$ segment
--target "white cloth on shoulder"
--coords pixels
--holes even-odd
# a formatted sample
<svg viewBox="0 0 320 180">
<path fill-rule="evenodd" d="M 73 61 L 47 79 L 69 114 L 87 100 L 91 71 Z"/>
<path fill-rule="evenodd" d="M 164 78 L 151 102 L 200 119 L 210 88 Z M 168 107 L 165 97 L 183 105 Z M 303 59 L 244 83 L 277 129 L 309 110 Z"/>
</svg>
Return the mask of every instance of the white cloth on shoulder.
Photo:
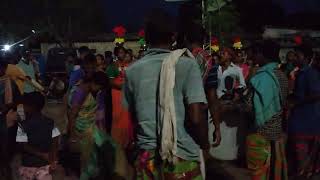
<svg viewBox="0 0 320 180">
<path fill-rule="evenodd" d="M 189 50 L 185 49 L 179 49 L 174 51 L 173 51 L 163 60 L 160 74 L 159 95 L 159 103 L 158 105 L 160 118 L 159 123 L 159 127 L 158 132 L 161 136 L 161 144 L 160 153 L 162 160 L 166 160 L 171 163 L 175 163 L 177 159 L 176 155 L 177 151 L 177 136 L 176 117 L 174 97 L 174 92 L 173 92 L 175 85 L 175 66 L 181 57 L 185 54 L 190 57 L 194 58 L 192 54 Z"/>
</svg>

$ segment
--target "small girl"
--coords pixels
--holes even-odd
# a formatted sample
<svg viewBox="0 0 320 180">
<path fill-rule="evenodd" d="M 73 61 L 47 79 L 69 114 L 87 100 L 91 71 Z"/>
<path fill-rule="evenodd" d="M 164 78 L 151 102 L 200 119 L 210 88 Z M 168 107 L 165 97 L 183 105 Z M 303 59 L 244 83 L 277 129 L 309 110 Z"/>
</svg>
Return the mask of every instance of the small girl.
<svg viewBox="0 0 320 180">
<path fill-rule="evenodd" d="M 41 112 L 45 104 L 45 99 L 39 92 L 35 92 L 25 94 L 22 98 L 22 102 L 24 110 L 25 118 L 26 119 L 19 123 L 23 130 L 27 135 L 27 142 L 22 143 L 23 147 L 22 158 L 22 165 L 19 169 L 19 174 L 22 180 L 51 180 L 52 178 L 50 171 L 56 170 L 56 158 L 57 156 L 56 149 L 57 138 L 52 138 L 52 133 L 54 129 L 54 121 L 44 116 L 43 116 Z"/>
</svg>

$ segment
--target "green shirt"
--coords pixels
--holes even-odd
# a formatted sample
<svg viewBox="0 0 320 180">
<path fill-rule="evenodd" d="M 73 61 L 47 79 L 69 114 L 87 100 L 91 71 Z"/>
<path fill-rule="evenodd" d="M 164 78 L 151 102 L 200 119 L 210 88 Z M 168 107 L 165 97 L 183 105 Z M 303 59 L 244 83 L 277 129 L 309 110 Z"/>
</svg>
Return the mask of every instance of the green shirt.
<svg viewBox="0 0 320 180">
<path fill-rule="evenodd" d="M 119 76 L 120 73 L 118 68 L 115 63 L 110 64 L 107 68 L 106 71 L 106 73 L 107 77 L 112 79 L 113 78 L 117 78 L 115 77 Z"/>
<path fill-rule="evenodd" d="M 137 144 L 141 149 L 152 150 L 158 149 L 157 144 L 159 141 L 157 132 L 159 131 L 157 128 L 157 97 L 160 71 L 162 65 L 163 59 L 167 56 L 170 51 L 158 49 L 152 49 L 146 53 L 146 56 L 129 67 L 126 71 L 126 77 L 123 90 L 124 94 L 123 102 L 130 110 L 135 112 L 138 126 L 137 130 Z M 177 146 L 178 147 L 177 154 L 180 158 L 187 160 L 199 160 L 199 147 L 187 132 L 185 128 L 185 105 L 196 103 L 206 103 L 206 97 L 203 87 L 203 83 L 199 67 L 195 60 L 183 57 L 178 62 L 176 66 L 176 79 L 174 91 L 174 96 L 176 112 L 177 128 L 178 139 Z"/>
</svg>

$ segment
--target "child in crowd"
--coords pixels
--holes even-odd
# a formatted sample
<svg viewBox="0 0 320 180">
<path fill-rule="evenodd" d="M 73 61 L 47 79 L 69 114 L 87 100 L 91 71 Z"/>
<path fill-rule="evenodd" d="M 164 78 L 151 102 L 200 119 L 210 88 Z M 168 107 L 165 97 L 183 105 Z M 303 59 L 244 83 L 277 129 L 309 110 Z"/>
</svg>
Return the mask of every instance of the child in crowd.
<svg viewBox="0 0 320 180">
<path fill-rule="evenodd" d="M 39 92 L 35 92 L 25 94 L 22 98 L 22 102 L 24 111 L 25 119 L 19 123 L 22 130 L 27 136 L 27 140 L 22 143 L 23 147 L 22 158 L 22 165 L 19 169 L 19 174 L 22 180 L 52 180 L 51 171 L 56 170 L 56 166 L 57 152 L 56 154 L 57 146 L 57 137 L 53 138 L 52 136 L 54 128 L 54 121 L 42 115 L 41 111 L 45 104 L 45 99 Z"/>
</svg>

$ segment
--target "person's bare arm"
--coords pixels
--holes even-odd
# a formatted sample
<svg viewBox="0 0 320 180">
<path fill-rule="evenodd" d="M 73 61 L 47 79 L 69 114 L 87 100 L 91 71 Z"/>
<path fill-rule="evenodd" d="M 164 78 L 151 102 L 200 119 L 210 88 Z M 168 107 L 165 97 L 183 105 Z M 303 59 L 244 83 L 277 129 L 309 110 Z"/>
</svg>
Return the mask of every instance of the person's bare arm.
<svg viewBox="0 0 320 180">
<path fill-rule="evenodd" d="M 213 140 L 216 142 L 212 145 L 214 146 L 218 146 L 221 142 L 221 138 L 220 123 L 220 116 L 219 103 L 216 92 L 216 89 L 212 88 L 208 88 L 210 89 L 206 89 L 206 93 L 207 97 L 209 110 L 212 117 L 213 125 L 214 123 L 214 128 L 215 130 L 213 136 L 214 136 Z"/>
<path fill-rule="evenodd" d="M 80 104 L 76 105 L 72 105 L 71 110 L 69 114 L 68 121 L 68 127 L 67 131 L 68 129 L 67 134 L 70 136 L 68 137 L 72 137 L 73 130 L 74 128 L 74 124 L 80 110 L 81 106 Z"/>
<path fill-rule="evenodd" d="M 203 150 L 208 150 L 210 147 L 208 136 L 208 123 L 206 119 L 205 121 L 204 114 L 204 104 L 200 103 L 194 103 L 189 105 L 188 104 L 188 109 L 190 122 L 192 126 L 191 127 L 191 135 L 195 141 L 200 147 Z"/>
<path fill-rule="evenodd" d="M 57 159 L 58 151 L 58 143 L 59 137 L 54 137 L 56 138 L 53 138 L 52 146 L 51 147 L 50 158 L 50 162 L 51 170 L 55 170 L 56 168 L 57 163 L 55 163 L 59 160 Z"/>
</svg>

